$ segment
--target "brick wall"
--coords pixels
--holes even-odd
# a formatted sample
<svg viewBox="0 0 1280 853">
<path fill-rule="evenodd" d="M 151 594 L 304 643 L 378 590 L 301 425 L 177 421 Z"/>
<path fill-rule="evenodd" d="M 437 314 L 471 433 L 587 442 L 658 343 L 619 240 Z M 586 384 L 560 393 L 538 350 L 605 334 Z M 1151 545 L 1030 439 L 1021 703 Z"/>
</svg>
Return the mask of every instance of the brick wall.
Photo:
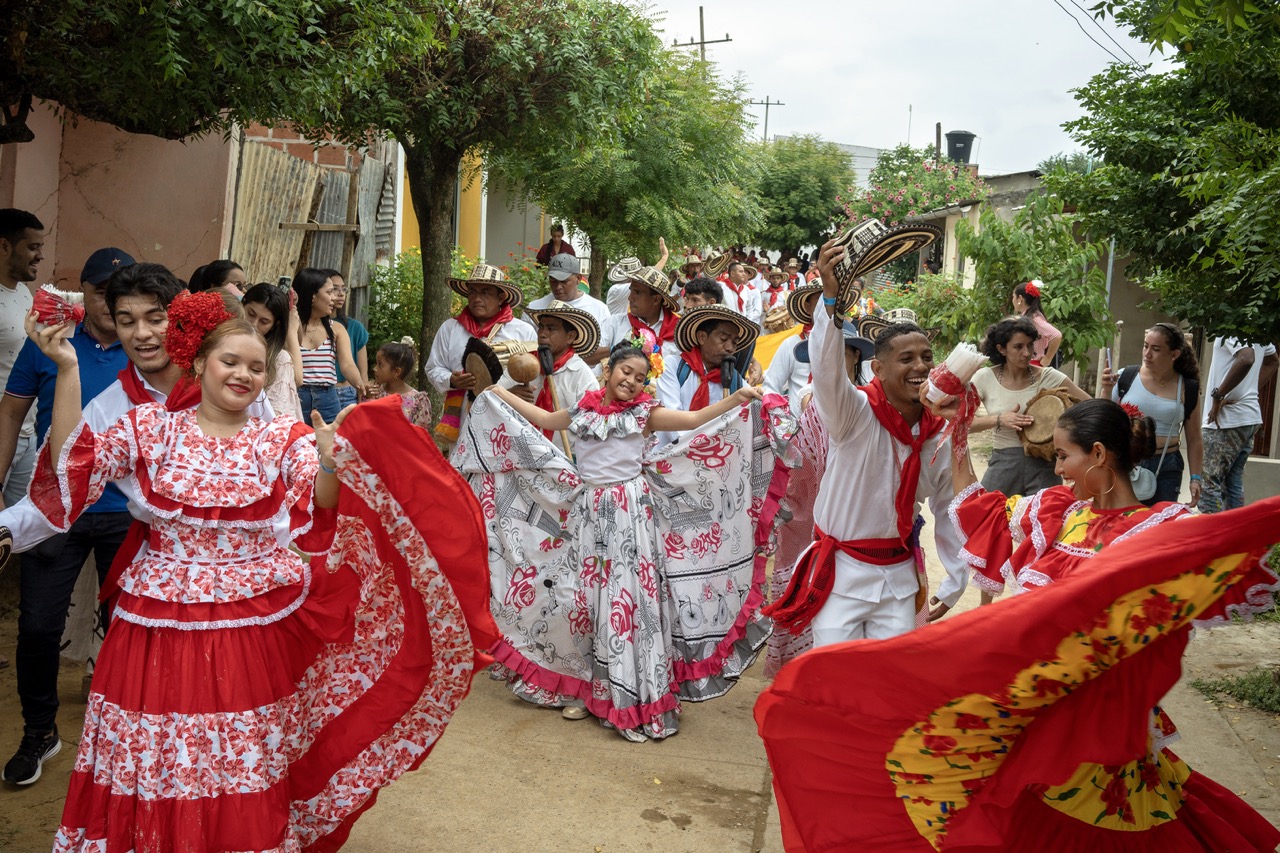
<svg viewBox="0 0 1280 853">
<path fill-rule="evenodd" d="M 327 167 L 354 169 L 360 163 L 360 154 L 356 149 L 347 147 L 337 143 L 325 141 L 317 142 L 307 139 L 291 126 L 287 124 L 271 127 L 267 127 L 254 123 L 245 128 L 246 138 L 254 140 L 286 152 L 303 160 Z"/>
</svg>

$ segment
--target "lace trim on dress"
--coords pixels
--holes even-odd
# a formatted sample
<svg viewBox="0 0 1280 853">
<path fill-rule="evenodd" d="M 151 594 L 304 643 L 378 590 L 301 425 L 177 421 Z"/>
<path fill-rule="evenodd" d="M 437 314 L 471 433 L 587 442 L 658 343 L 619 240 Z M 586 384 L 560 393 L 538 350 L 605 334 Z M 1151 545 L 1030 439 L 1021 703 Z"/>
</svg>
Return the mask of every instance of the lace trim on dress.
<svg viewBox="0 0 1280 853">
<path fill-rule="evenodd" d="M 200 631 L 268 625 L 280 621 L 295 612 L 305 601 L 309 594 L 312 576 L 309 564 L 303 563 L 303 577 L 302 588 L 297 598 L 284 608 L 268 615 L 224 620 L 192 621 L 146 617 L 131 612 L 122 604 L 117 604 L 113 612 L 113 616 L 135 624 L 150 628 L 169 628 L 186 631 Z"/>
<path fill-rule="evenodd" d="M 592 401 L 588 400 L 597 392 L 590 392 L 569 410 L 571 420 L 567 430 L 576 436 L 603 440 L 611 436 L 621 437 L 643 432 L 647 427 L 649 412 L 657 403 L 645 394 L 643 400 L 638 398 L 625 408 L 617 408 L 619 404 L 611 404 L 598 411 L 589 407 Z"/>
<path fill-rule="evenodd" d="M 959 553 L 959 558 L 976 569 L 986 568 L 987 562 L 985 558 L 977 556 L 967 549 L 968 534 L 964 531 L 958 516 L 958 508 L 972 495 L 983 490 L 982 484 L 975 482 L 964 489 L 948 504 L 947 513 L 954 529 L 964 537 L 966 545 L 962 547 Z M 1000 587 L 988 578 L 978 579 L 978 574 L 975 570 L 974 578 L 978 585 L 990 591 L 1000 591 Z M 994 589 L 989 585 L 994 585 Z"/>
</svg>

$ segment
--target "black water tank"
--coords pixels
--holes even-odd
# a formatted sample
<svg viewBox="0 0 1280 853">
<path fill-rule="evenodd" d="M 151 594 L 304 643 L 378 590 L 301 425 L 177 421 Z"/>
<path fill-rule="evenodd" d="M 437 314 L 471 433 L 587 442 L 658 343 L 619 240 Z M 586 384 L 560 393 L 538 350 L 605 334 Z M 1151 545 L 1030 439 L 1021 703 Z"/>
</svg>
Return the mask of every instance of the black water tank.
<svg viewBox="0 0 1280 853">
<path fill-rule="evenodd" d="M 976 137 L 976 134 L 966 131 L 952 131 L 945 134 L 947 142 L 947 156 L 954 161 L 969 164 L 973 141 Z"/>
</svg>

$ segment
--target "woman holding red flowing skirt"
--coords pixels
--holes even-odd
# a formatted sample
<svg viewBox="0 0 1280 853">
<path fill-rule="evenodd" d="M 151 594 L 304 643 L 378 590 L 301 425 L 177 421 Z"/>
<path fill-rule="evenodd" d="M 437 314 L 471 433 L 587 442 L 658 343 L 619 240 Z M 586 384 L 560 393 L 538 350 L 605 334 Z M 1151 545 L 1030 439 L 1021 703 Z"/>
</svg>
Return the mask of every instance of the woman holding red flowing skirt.
<svg viewBox="0 0 1280 853">
<path fill-rule="evenodd" d="M 469 688 L 477 652 L 497 639 L 487 608 L 487 570 L 478 504 L 422 431 L 407 422 L 394 396 L 312 430 L 286 416 L 269 422 L 246 415 L 245 408 L 262 393 L 267 347 L 253 327 L 224 313 L 217 296 L 198 294 L 173 300 L 165 349 L 200 384 L 201 404 L 176 413 L 154 404 L 140 405 L 100 435 L 79 421 L 77 365 L 64 328 L 28 330 L 59 368 L 54 418 L 31 497 L 50 522 L 64 530 L 112 479 L 133 478 L 151 523 L 143 550 L 120 572 L 115 621 L 98 660 L 55 851 L 326 851 L 340 848 L 357 817 L 372 805 L 380 788 L 423 761 Z M 314 555 L 304 561 L 290 545 Z"/>
<path fill-rule="evenodd" d="M 1038 589 L 886 642 L 862 641 L 812 652 L 786 667 L 757 703 L 756 718 L 769 754 L 788 851 L 870 849 L 881 851 L 1274 851 L 1280 832 L 1229 791 L 1192 770 L 1167 747 L 1175 732 L 1156 704 L 1180 676 L 1180 659 L 1192 627 L 1267 608 L 1279 581 L 1266 560 L 1280 520 L 1280 498 L 1232 512 L 1165 523 L 1133 498 L 1127 474 L 1132 465 L 1131 436 L 1143 440 L 1146 429 L 1109 401 L 1086 401 L 1067 411 L 1055 436 L 1059 472 L 1075 491 L 1074 502 L 1047 489 L 1033 505 L 966 488 L 972 471 L 964 455 L 956 462 L 957 498 L 953 504 L 974 568 L 1010 565 L 1003 575 Z"/>
</svg>

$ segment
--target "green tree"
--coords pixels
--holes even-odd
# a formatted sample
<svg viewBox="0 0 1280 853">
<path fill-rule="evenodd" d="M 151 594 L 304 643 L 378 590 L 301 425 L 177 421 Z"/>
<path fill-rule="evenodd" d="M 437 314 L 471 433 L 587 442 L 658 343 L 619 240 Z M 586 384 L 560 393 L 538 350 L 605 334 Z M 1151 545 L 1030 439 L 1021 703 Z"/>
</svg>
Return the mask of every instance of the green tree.
<svg viewBox="0 0 1280 853">
<path fill-rule="evenodd" d="M 659 54 L 658 39 L 645 15 L 628 6 L 606 0 L 476 0 L 464 3 L 446 0 L 421 3 L 433 16 L 433 37 L 441 49 L 396 61 L 385 77 L 348 88 L 339 99 L 305 123 L 315 133 L 325 132 L 345 140 L 358 141 L 371 131 L 386 132 L 402 143 L 414 209 L 419 222 L 424 266 L 420 339 L 426 349 L 440 326 L 450 315 L 449 267 L 454 236 L 455 192 L 465 154 L 487 157 L 499 151 L 540 147 L 567 152 L 591 134 L 613 139 L 620 124 L 641 101 Z"/>
<path fill-rule="evenodd" d="M 1275 241 L 1280 214 L 1274 202 L 1280 191 L 1280 27 L 1274 10 L 1207 0 L 1168 1 L 1109 5 L 1119 19 L 1154 45 L 1175 43 L 1180 64 L 1167 73 L 1153 74 L 1129 66 L 1113 65 L 1075 93 L 1087 115 L 1066 125 L 1075 138 L 1106 163 L 1087 176 L 1058 175 L 1047 182 L 1079 208 L 1091 233 L 1110 234 L 1135 257 L 1129 269 L 1159 296 L 1160 309 L 1216 334 L 1235 335 L 1255 341 L 1277 340 L 1280 331 L 1280 248 Z"/>
<path fill-rule="evenodd" d="M 1091 171 L 1094 167 L 1098 166 L 1086 152 L 1076 151 L 1069 154 L 1060 152 L 1049 157 L 1037 164 L 1037 170 L 1045 174 L 1060 172 L 1065 172 L 1085 174 Z"/>
<path fill-rule="evenodd" d="M 920 275 L 911 288 L 896 286 L 874 293 L 881 308 L 908 307 L 916 311 L 922 326 L 940 328 L 939 349 L 948 350 L 960 341 L 980 342 L 987 326 L 1010 313 L 1010 296 L 1015 284 L 1037 278 L 1045 283 L 1047 295 L 1043 305 L 1047 318 L 1064 334 L 1060 350 L 1065 361 L 1084 361 L 1098 347 L 1106 346 L 1115 330 L 1108 315 L 1105 274 L 1097 264 L 1105 249 L 1103 242 L 1077 239 L 1078 217 L 1065 213 L 1061 199 L 1040 191 L 1029 196 L 1012 221 L 1005 221 L 991 208 L 983 210 L 976 231 L 965 220 L 957 224 L 958 251 L 975 264 L 975 285 L 966 289 L 950 275 Z"/>
<path fill-rule="evenodd" d="M 412 2 L 359 3 L 346 0 L 197 0 L 164 3 L 153 0 L 0 0 L 5 29 L 5 50 L 0 53 L 0 143 L 31 141 L 34 137 L 26 122 L 34 100 L 51 100 L 76 114 L 115 125 L 127 131 L 175 139 L 228 129 L 237 122 L 282 120 L 313 109 L 316 103 L 335 99 L 339 90 L 382 78 L 392 60 L 431 49 L 431 17 Z"/>
<path fill-rule="evenodd" d="M 662 236 L 672 245 L 726 244 L 744 242 L 760 221 L 761 209 L 748 188 L 757 169 L 753 147 L 746 142 L 745 97 L 739 84 L 722 83 L 709 66 L 682 52 L 662 51 L 641 102 L 629 113 L 622 114 L 616 134 L 590 133 L 575 146 L 519 145 L 496 153 L 489 166 L 557 216 L 570 221 L 588 236 L 591 260 L 589 279 L 592 292 L 599 296 L 610 256 L 651 254 Z"/>
<path fill-rule="evenodd" d="M 834 143 L 810 135 L 778 139 L 768 144 L 760 143 L 761 172 L 758 194 L 767 217 L 752 242 L 766 249 L 781 251 L 783 258 L 797 256 L 802 246 L 821 243 L 841 220 L 840 196 L 855 179 L 849 155 Z"/>
</svg>

